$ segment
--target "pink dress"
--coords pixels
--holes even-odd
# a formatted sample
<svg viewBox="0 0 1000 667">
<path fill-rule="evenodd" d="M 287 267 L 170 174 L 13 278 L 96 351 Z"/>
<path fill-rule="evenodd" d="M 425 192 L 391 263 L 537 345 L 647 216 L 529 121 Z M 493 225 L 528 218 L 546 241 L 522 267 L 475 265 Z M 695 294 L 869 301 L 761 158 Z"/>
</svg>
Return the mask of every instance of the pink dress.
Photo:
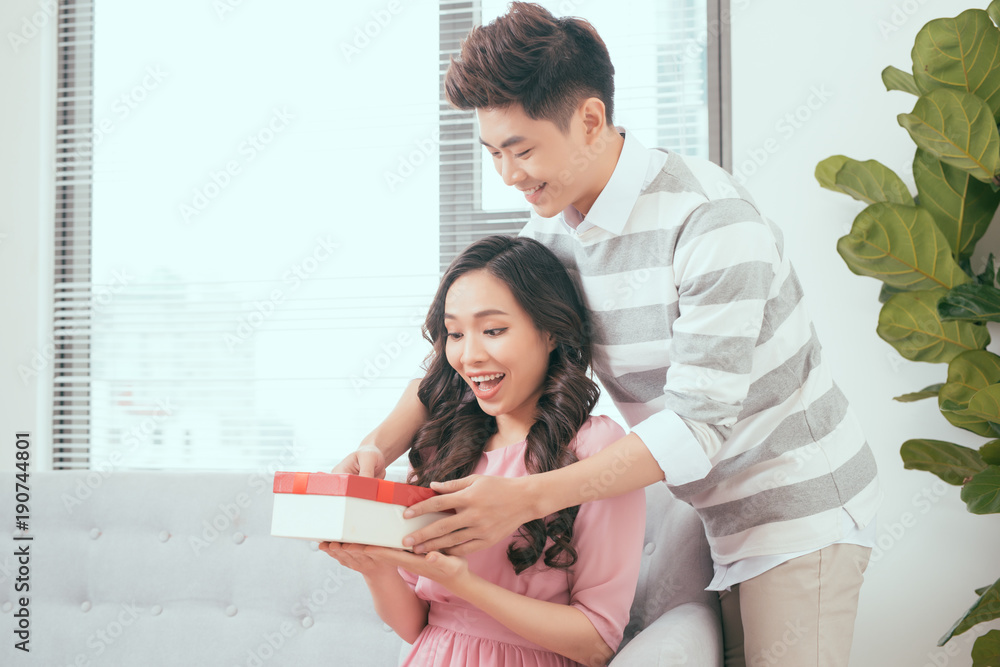
<svg viewBox="0 0 1000 667">
<path fill-rule="evenodd" d="M 616 649 L 623 635 L 638 578 L 645 523 L 645 497 L 642 489 L 615 498 L 582 504 L 574 526 L 573 543 L 579 557 L 571 571 L 548 568 L 540 561 L 517 576 L 505 553 L 512 538 L 467 557 L 470 571 L 505 588 L 530 597 L 576 607 L 586 615 L 609 646 Z M 420 598 L 429 601 L 428 625 L 424 628 L 403 665 L 410 667 L 522 666 L 563 667 L 580 664 L 526 640 L 437 583 L 401 570 L 403 576 Z M 587 458 L 624 436 L 623 429 L 608 417 L 590 417 L 571 445 L 579 459 Z M 524 463 L 524 441 L 501 449 L 485 452 L 474 472 L 485 475 L 514 477 L 527 475 Z"/>
</svg>

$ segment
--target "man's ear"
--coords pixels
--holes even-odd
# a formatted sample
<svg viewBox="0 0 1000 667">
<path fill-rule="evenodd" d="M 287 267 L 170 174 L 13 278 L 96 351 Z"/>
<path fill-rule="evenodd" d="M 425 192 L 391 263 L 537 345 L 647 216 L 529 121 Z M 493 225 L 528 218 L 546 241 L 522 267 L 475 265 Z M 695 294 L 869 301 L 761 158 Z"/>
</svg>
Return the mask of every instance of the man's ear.
<svg viewBox="0 0 1000 667">
<path fill-rule="evenodd" d="M 596 97 L 591 97 L 582 101 L 579 107 L 579 113 L 583 123 L 586 141 L 588 144 L 597 140 L 605 131 L 607 127 L 606 118 L 606 108 L 604 102 Z"/>
</svg>

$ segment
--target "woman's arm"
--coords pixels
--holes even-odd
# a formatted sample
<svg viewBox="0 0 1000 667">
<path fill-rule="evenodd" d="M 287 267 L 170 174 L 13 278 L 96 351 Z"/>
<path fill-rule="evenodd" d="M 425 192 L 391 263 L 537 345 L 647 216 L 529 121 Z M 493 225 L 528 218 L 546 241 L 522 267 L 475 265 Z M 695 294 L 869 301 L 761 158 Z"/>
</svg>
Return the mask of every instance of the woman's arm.
<svg viewBox="0 0 1000 667">
<path fill-rule="evenodd" d="M 546 649 L 587 665 L 606 665 L 614 651 L 603 639 L 588 616 L 574 606 L 545 601 L 523 596 L 484 579 L 470 572 L 465 559 L 435 552 L 422 556 L 399 550 L 380 547 L 365 547 L 377 560 L 397 565 L 416 575 L 423 576 L 438 582 L 459 597 L 480 609 L 520 636 Z"/>
<path fill-rule="evenodd" d="M 383 422 L 364 438 L 358 449 L 347 456 L 331 471 L 335 473 L 348 473 L 371 477 L 384 477 L 386 466 L 394 461 L 408 449 L 418 429 L 427 419 L 426 409 L 418 397 L 419 379 L 414 379 L 408 384 L 396 406 Z"/>
<path fill-rule="evenodd" d="M 362 574 L 372 596 L 375 609 L 381 619 L 388 625 L 406 642 L 412 644 L 426 625 L 428 614 L 428 604 L 417 596 L 414 591 L 400 575 L 396 566 L 367 552 L 365 545 L 330 542 L 321 542 L 320 548 L 345 566 Z"/>
</svg>

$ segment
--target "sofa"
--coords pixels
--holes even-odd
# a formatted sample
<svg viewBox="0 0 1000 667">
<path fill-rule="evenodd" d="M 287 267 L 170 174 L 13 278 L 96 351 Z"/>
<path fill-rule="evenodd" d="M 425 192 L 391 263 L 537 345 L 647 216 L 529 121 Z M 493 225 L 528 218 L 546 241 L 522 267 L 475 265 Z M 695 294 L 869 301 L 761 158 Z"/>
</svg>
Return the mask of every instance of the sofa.
<svg viewBox="0 0 1000 667">
<path fill-rule="evenodd" d="M 362 578 L 317 549 L 316 543 L 270 536 L 271 476 L 267 473 L 115 471 L 46 471 L 31 475 L 27 534 L 15 531 L 15 474 L 0 473 L 7 500 L 0 502 L 0 515 L 11 536 L 0 557 L 1 664 L 64 667 L 114 666 L 257 667 L 285 665 L 396 666 L 407 647 L 375 614 Z M 717 595 L 703 591 L 713 571 L 700 521 L 690 507 L 672 498 L 662 483 L 647 489 L 648 517 L 641 576 L 625 640 L 611 665 L 688 665 L 710 667 L 722 664 L 720 615 Z"/>
</svg>

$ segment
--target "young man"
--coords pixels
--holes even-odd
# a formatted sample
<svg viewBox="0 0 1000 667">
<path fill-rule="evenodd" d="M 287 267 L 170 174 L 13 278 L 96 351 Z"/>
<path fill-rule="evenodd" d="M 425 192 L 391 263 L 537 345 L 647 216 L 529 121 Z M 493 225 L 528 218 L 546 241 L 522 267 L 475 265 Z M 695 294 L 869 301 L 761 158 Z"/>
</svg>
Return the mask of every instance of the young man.
<svg viewBox="0 0 1000 667">
<path fill-rule="evenodd" d="M 873 520 L 881 498 L 874 457 L 845 398 L 831 378 L 778 231 L 730 175 L 711 163 L 644 147 L 628 132 L 613 125 L 613 70 L 604 42 L 586 21 L 556 17 L 536 5 L 513 3 L 508 14 L 471 32 L 446 75 L 446 91 L 453 106 L 476 110 L 483 143 L 505 183 L 522 191 L 536 213 L 522 232 L 547 244 L 579 279 L 596 327 L 594 369 L 632 430 L 603 453 L 559 470 L 518 479 L 474 477 L 434 486 L 445 494 L 414 507 L 416 513 L 454 508 L 458 513 L 412 535 L 417 553 L 443 548 L 454 554 L 470 553 L 505 538 L 525 522 L 589 500 L 605 498 L 661 481 L 701 514 L 717 571 L 709 589 L 721 591 L 727 665 L 774 663 L 773 645 L 782 643 L 779 665 L 848 665 L 859 590 L 873 541 Z M 370 475 L 384 475 L 384 464 L 403 454 L 425 415 L 413 382 L 393 412 L 337 470 Z M 795 642 L 785 641 L 790 623 L 796 628 Z"/>
</svg>

